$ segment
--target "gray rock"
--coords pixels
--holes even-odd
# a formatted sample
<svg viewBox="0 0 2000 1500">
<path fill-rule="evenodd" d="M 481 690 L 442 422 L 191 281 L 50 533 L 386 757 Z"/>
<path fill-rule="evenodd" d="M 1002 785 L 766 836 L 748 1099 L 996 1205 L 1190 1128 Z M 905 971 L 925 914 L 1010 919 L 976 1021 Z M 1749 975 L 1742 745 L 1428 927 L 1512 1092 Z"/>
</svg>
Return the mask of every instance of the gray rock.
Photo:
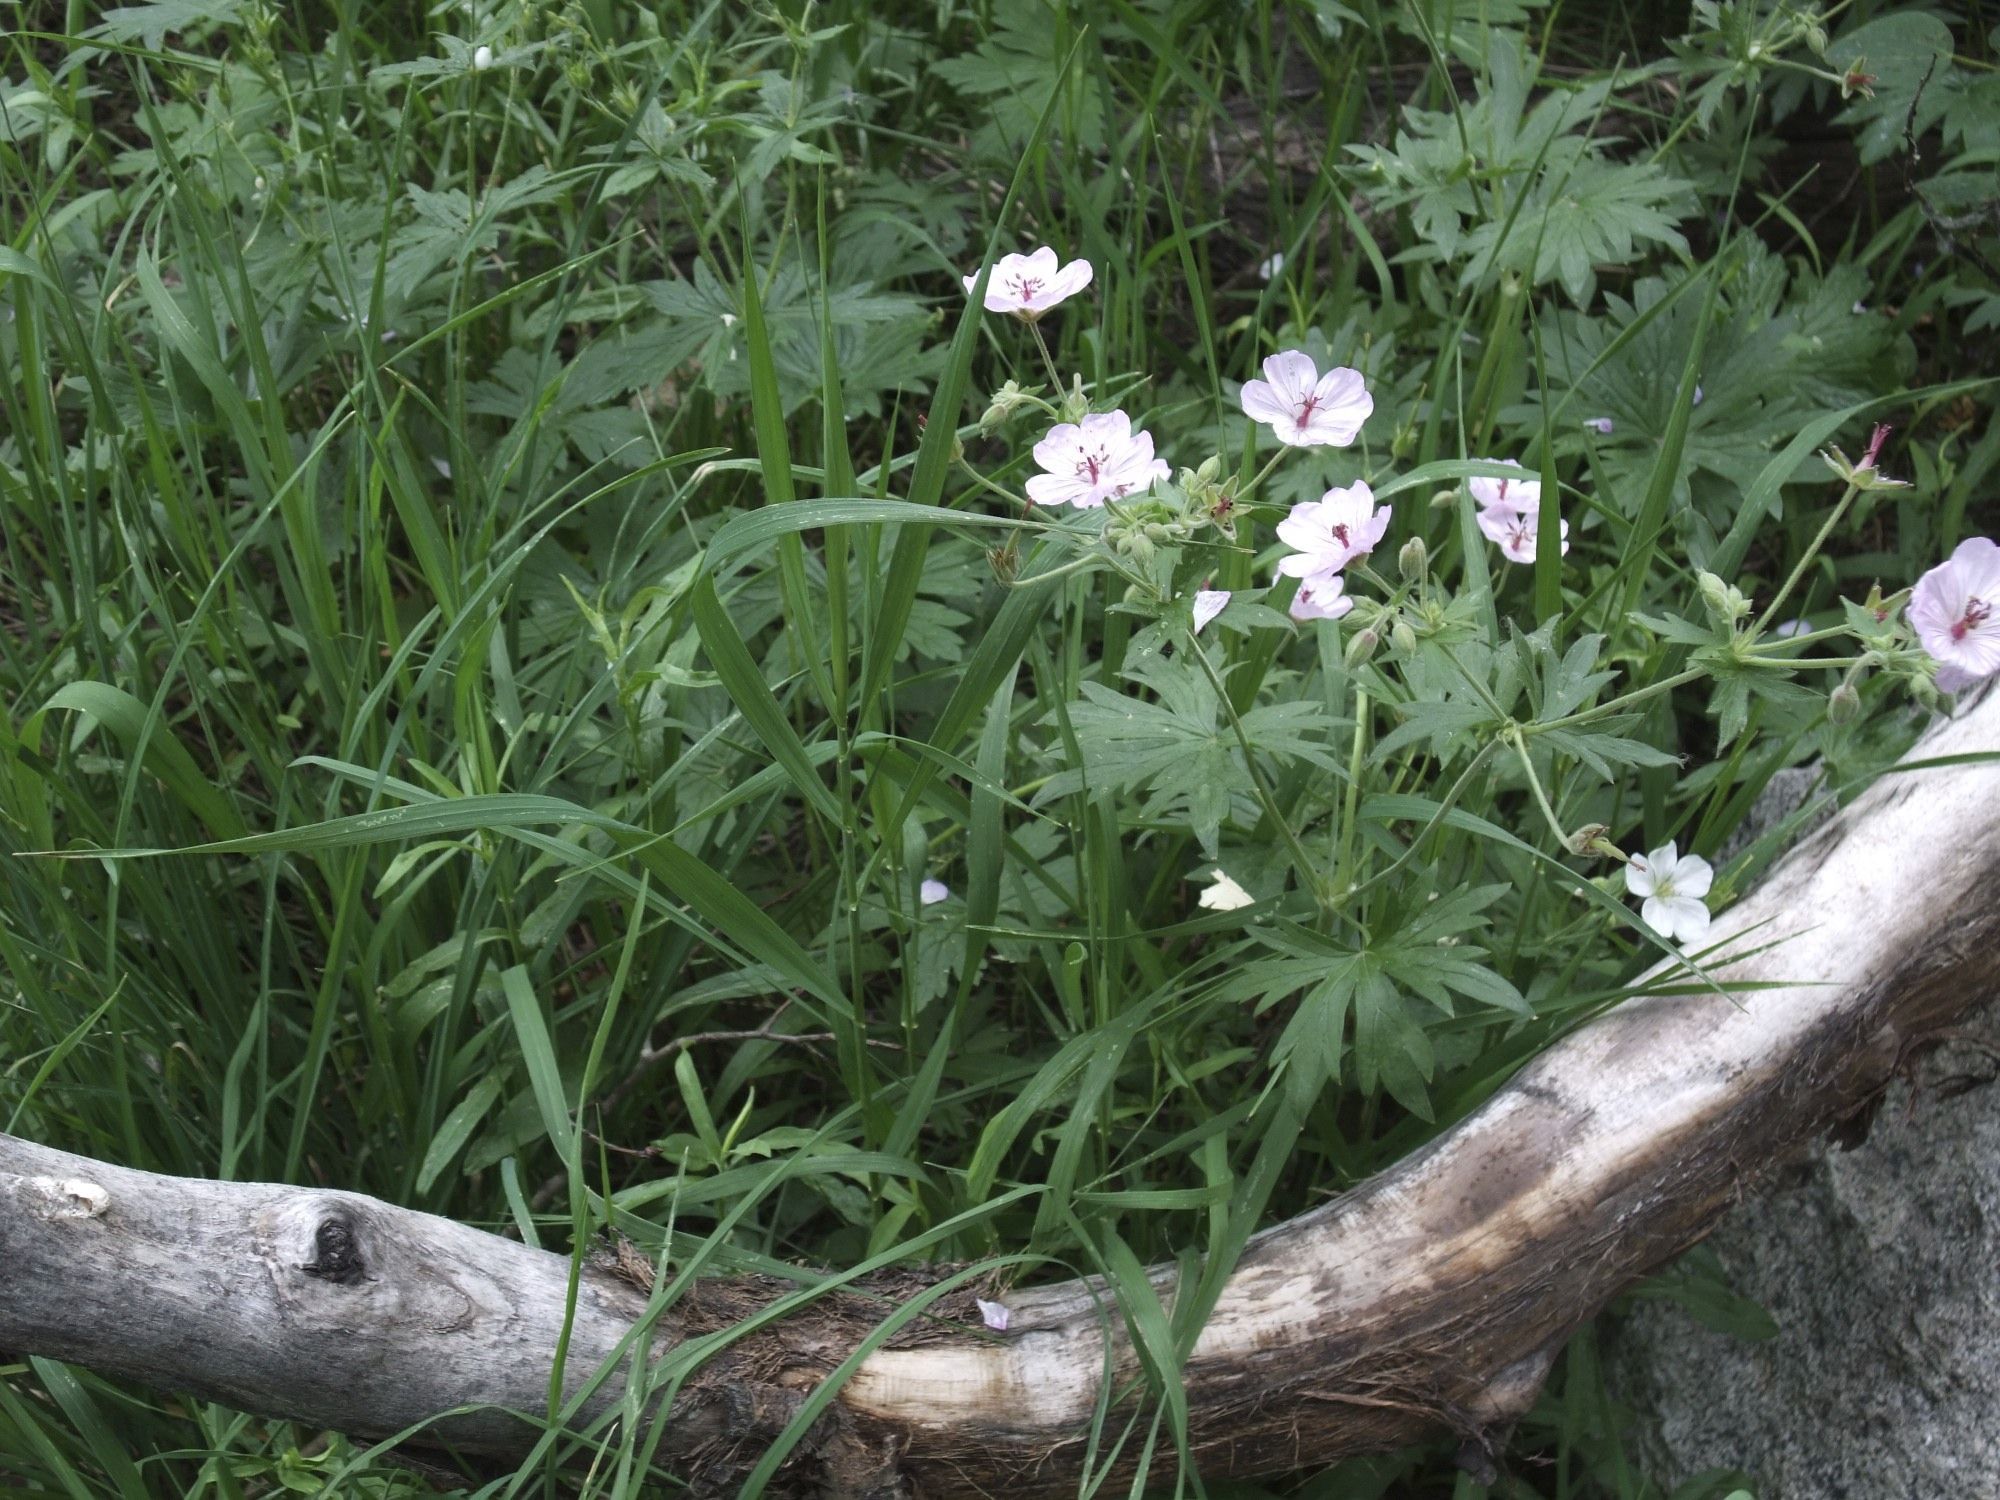
<svg viewBox="0 0 2000 1500">
<path fill-rule="evenodd" d="M 1671 1485 L 1710 1469 L 1739 1469 L 1756 1479 L 1758 1500 L 1989 1500 L 2000 1495 L 2000 1084 L 1986 1084 L 1949 1099 L 1937 1085 L 1955 1075 L 1992 1076 L 1996 1062 L 1977 1047 L 1960 1041 L 1933 1055 L 1921 1069 L 1926 1087 L 1893 1086 L 1865 1143 L 1851 1153 L 1823 1145 L 1788 1182 L 1732 1212 L 1711 1240 L 1735 1290 L 1764 1306 L 1781 1328 L 1776 1338 L 1755 1344 L 1702 1328 L 1671 1302 L 1642 1299 L 1613 1331 L 1612 1384 L 1638 1418 L 1629 1440 L 1647 1472 Z M 2000 1012 L 1990 1011 L 1969 1029 L 1990 1047 L 2000 1042 Z"/>
</svg>

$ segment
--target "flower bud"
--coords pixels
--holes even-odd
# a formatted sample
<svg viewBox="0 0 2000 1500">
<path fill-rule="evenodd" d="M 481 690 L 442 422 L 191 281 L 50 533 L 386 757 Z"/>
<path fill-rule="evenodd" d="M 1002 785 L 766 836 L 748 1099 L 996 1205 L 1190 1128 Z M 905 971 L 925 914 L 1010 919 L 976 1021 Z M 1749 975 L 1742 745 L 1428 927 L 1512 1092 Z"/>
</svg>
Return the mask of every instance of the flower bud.
<svg viewBox="0 0 2000 1500">
<path fill-rule="evenodd" d="M 1704 604 L 1717 624 L 1730 628 L 1750 611 L 1750 603 L 1737 588 L 1724 582 L 1719 576 L 1705 570 L 1697 574 L 1698 588 Z"/>
<path fill-rule="evenodd" d="M 1398 566 L 1401 577 L 1406 581 L 1414 583 L 1422 580 L 1426 573 L 1428 564 L 1428 554 L 1426 545 L 1420 536 L 1412 536 L 1398 552 Z"/>
<path fill-rule="evenodd" d="M 490 46 L 482 44 L 475 48 L 471 58 L 471 66 L 476 71 L 484 71 L 490 69 L 494 62 L 494 53 Z"/>
<path fill-rule="evenodd" d="M 1211 455 L 1203 461 L 1195 471 L 1198 479 L 1205 483 L 1214 483 L 1221 473 L 1221 460 L 1219 455 Z"/>
<path fill-rule="evenodd" d="M 1908 482 L 1887 477 L 1881 473 L 1878 464 L 1882 449 L 1891 431 L 1889 424 L 1878 424 L 1872 429 L 1868 446 L 1859 462 L 1849 460 L 1837 445 L 1821 451 L 1820 456 L 1834 474 L 1859 491 L 1867 492 L 1896 490 L 1910 487 Z"/>
<path fill-rule="evenodd" d="M 1001 426 L 1016 410 L 1030 399 L 1017 382 L 1010 379 L 992 395 L 988 406 L 980 417 L 979 426 L 982 433 L 989 433 Z"/>
<path fill-rule="evenodd" d="M 1080 423 L 1082 418 L 1090 412 L 1090 402 L 1082 387 L 1081 377 L 1073 374 L 1071 389 L 1063 396 L 1060 409 L 1061 420 L 1066 423 Z"/>
<path fill-rule="evenodd" d="M 1434 493 L 1428 502 L 1429 508 L 1441 510 L 1450 508 L 1455 505 L 1458 498 L 1458 491 L 1454 489 L 1443 489 Z"/>
<path fill-rule="evenodd" d="M 1406 654 L 1415 651 L 1417 639 L 1413 629 L 1405 618 L 1398 617 L 1391 629 L 1390 636 L 1394 648 L 1400 653 Z"/>
<path fill-rule="evenodd" d="M 1371 657 L 1379 645 L 1380 637 L 1376 629 L 1372 626 L 1362 630 L 1352 637 L 1345 651 L 1345 664 L 1351 670 L 1359 667 Z"/>
<path fill-rule="evenodd" d="M 1577 855 L 1583 855 L 1596 852 L 1595 846 L 1609 834 L 1609 827 L 1601 823 L 1591 823 L 1583 826 L 1570 835 L 1566 841 L 1570 852 Z"/>
<path fill-rule="evenodd" d="M 1859 711 L 1860 703 L 1858 692 L 1851 681 L 1843 680 L 1833 691 L 1829 698 L 1826 713 L 1828 722 L 1835 725 L 1843 725 L 1851 722 Z"/>
</svg>

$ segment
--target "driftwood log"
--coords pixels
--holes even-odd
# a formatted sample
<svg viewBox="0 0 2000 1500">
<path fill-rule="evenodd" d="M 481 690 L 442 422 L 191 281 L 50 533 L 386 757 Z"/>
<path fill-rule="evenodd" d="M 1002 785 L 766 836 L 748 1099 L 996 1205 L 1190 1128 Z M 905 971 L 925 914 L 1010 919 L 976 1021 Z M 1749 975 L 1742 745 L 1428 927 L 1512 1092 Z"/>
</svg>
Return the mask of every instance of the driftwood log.
<svg viewBox="0 0 2000 1500">
<path fill-rule="evenodd" d="M 1377 1179 L 1252 1241 L 1188 1361 L 1185 1384 L 1197 1461 L 1209 1478 L 1268 1474 L 1455 1432 L 1475 1457 L 1530 1405 L 1565 1337 L 1635 1279 L 1700 1239 L 1754 1179 L 1818 1133 L 1863 1111 L 1923 1043 L 2000 987 L 2000 761 L 2000 692 L 1932 729 L 1907 761 L 1791 853 L 1758 889 L 1718 918 L 1712 937 L 1743 957 L 1719 965 L 1732 997 L 1693 985 L 1622 1004 L 1535 1059 L 1476 1113 Z M 123 1169 L 0 1135 L 0 1349 L 54 1358 L 359 1435 L 388 1435 L 447 1412 L 425 1435 L 475 1451 L 518 1454 L 537 1434 L 513 1412 L 542 1413 L 564 1315 L 569 1261 L 456 1223 L 338 1191 L 176 1179 Z M 842 1497 L 1075 1494 L 1103 1378 L 1134 1381 L 1138 1360 L 1121 1333 L 1105 1348 L 1104 1297 L 1076 1283 L 1012 1294 L 1010 1332 L 980 1329 L 963 1290 L 859 1366 L 766 1493 Z M 775 1436 L 893 1303 L 928 1284 L 916 1274 L 822 1300 L 721 1352 L 681 1386 L 656 1461 L 704 1494 L 732 1494 Z M 565 1365 L 572 1391 L 602 1363 L 613 1370 L 591 1412 L 615 1402 L 644 1292 L 595 1268 L 582 1276 Z M 653 1357 L 770 1302 L 776 1288 L 722 1280 L 697 1284 L 653 1328 Z"/>
</svg>

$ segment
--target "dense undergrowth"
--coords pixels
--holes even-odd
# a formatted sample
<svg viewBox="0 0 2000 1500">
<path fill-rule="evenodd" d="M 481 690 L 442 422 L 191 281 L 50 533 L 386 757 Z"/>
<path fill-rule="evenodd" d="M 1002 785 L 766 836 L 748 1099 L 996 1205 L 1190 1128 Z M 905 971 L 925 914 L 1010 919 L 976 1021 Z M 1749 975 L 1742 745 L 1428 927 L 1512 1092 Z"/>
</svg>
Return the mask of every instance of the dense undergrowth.
<svg viewBox="0 0 2000 1500">
<path fill-rule="evenodd" d="M 1903 749 L 1939 699 L 1901 595 L 1994 516 L 2000 96 L 1990 9 L 1732 0 L 1683 6 L 1133 0 L 885 6 L 368 5 L 10 5 L 0 69 L 0 1097 L 10 1131 L 157 1171 L 340 1184 L 569 1251 L 613 1230 L 678 1267 L 848 1267 L 869 1259 L 1019 1257 L 1007 1276 L 1109 1275 L 1194 1250 L 1223 1268 L 1255 1227 L 1324 1201 L 1469 1111 L 1537 1048 L 1621 997 L 1676 941 L 1641 918 L 1618 861 L 1671 842 L 1713 864 L 1712 908 L 1753 884 L 1787 832 L 1723 848 L 1772 773 L 1808 762 L 1844 797 Z M 348 1442 L 32 1361 L 0 1371 L 0 1472 L 31 1494 L 650 1493 L 625 1432 L 593 1478 L 548 1459 L 502 1480 L 417 1473 Z M 1420 1451 L 1229 1495 L 1664 1495 L 1630 1460 L 1586 1329 L 1489 1489 Z M 1120 408 L 1149 432 L 1172 477 L 1102 509 L 1026 506 L 1033 448 L 1057 419 Z M 1300 621 L 1275 526 L 1294 505 L 1361 481 L 1387 511 L 1384 540 L 1345 565 L 1346 617 Z M 1241 410 L 1238 386 L 1285 349 L 1361 372 L 1373 407 L 1352 443 L 1288 448 Z M 1044 243 L 1093 266 L 1092 284 L 1030 327 L 970 303 L 960 277 Z M 1520 562 L 1487 540 L 1497 458 L 1532 470 L 1542 507 Z M 1747 1332 L 1761 1323 L 1697 1260 L 1652 1287 Z M 1816 450 L 1859 453 L 1880 421 L 1897 490 L 1842 483 Z M 1174 1448 L 1168 1404 L 1139 1400 L 1136 1433 Z M 1196 591 L 1231 595 L 1195 632 Z"/>
</svg>

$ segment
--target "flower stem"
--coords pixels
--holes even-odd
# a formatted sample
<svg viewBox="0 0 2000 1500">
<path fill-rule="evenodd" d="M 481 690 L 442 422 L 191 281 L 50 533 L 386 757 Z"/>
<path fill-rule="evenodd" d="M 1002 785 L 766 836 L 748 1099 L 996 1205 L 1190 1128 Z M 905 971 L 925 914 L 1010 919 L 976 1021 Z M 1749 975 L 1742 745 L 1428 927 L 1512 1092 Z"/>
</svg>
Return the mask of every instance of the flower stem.
<svg viewBox="0 0 2000 1500">
<path fill-rule="evenodd" d="M 1414 858 L 1426 838 L 1444 821 L 1472 779 L 1497 747 L 1498 742 L 1490 740 L 1484 743 L 1450 787 L 1427 823 L 1410 841 L 1405 850 L 1396 860 L 1364 882 L 1345 891 L 1342 898 L 1350 902 L 1398 872 Z"/>
<path fill-rule="evenodd" d="M 1327 880 L 1320 874 L 1289 822 L 1281 813 L 1225 686 L 1198 640 L 1189 637 L 1189 648 L 1210 682 L 1244 756 L 1256 796 L 1266 816 L 1283 835 L 1301 879 L 1323 911 L 1331 911 L 1336 904 Z"/>
<path fill-rule="evenodd" d="M 1281 445 L 1279 449 L 1257 474 L 1253 477 L 1239 494 L 1239 500 L 1247 500 L 1285 458 L 1287 450 Z"/>
<path fill-rule="evenodd" d="M 1358 686 L 1355 690 L 1355 727 L 1348 768 L 1348 784 L 1345 792 L 1332 877 L 1337 882 L 1343 882 L 1352 890 L 1355 886 L 1350 865 L 1358 818 L 1358 802 L 1367 732 L 1370 724 L 1370 702 L 1366 690 Z"/>
<path fill-rule="evenodd" d="M 1805 571 L 1822 548 L 1856 494 L 1860 492 L 1860 486 L 1850 480 L 1843 494 L 1777 594 L 1759 615 L 1752 630 L 1760 634 L 1773 616 L 1801 579 Z"/>
<path fill-rule="evenodd" d="M 1562 825 L 1537 775 L 1520 730 L 1518 725 L 1507 730 L 1505 737 L 1517 754 L 1537 804 L 1556 837 L 1559 846 L 1566 851 L 1569 846 L 1569 832 Z"/>
<path fill-rule="evenodd" d="M 1044 364 L 1052 383 L 1052 390 L 1059 400 L 1063 394 L 1063 384 L 1050 350 L 1038 322 L 1029 322 L 1029 326 L 1042 357 Z"/>
<path fill-rule="evenodd" d="M 1554 720 L 1519 725 L 1520 732 L 1531 735 L 1557 729 L 1569 728 L 1619 713 L 1636 704 L 1708 675 L 1706 667 L 1691 668 L 1632 692 Z"/>
</svg>

